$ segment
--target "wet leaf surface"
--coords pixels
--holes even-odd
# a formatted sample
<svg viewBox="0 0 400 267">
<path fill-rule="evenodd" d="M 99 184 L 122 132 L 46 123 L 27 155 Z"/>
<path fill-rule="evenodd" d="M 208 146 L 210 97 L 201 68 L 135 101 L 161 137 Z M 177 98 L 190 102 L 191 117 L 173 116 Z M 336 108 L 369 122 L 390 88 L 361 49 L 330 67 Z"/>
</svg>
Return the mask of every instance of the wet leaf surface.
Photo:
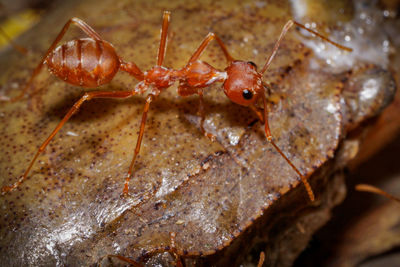
<svg viewBox="0 0 400 267">
<path fill-rule="evenodd" d="M 311 205 L 298 176 L 266 140 L 262 125 L 250 111 L 229 101 L 218 85 L 209 87 L 205 93 L 207 115 L 205 129 L 217 136 L 217 142 L 212 142 L 201 134 L 197 112 L 198 97 L 180 98 L 176 93 L 176 85 L 161 94 L 151 107 L 143 143 L 130 186 L 130 197 L 121 198 L 124 179 L 132 157 L 144 101 L 141 95 L 125 101 L 91 100 L 65 126 L 39 158 L 26 182 L 16 191 L 1 197 L 0 261 L 13 265 L 94 265 L 108 254 L 120 254 L 135 259 L 157 248 L 170 246 L 169 232 L 177 232 L 176 245 L 200 264 L 234 262 L 238 264 L 257 242 L 256 235 L 265 236 L 268 232 L 269 261 L 288 265 L 305 246 L 312 233 L 329 218 L 329 210 L 344 196 L 342 179 L 327 179 L 336 171 L 332 159 L 344 132 L 343 117 L 358 124 L 377 113 L 388 101 L 373 101 L 365 103 L 361 113 L 347 111 L 343 93 L 348 81 L 377 80 L 376 88 L 382 99 L 390 98 L 393 91 L 389 75 L 377 66 L 360 64 L 360 71 L 348 72 L 350 66 L 360 59 L 352 55 L 349 63 L 342 60 L 348 53 L 329 47 L 322 49 L 319 41 L 292 31 L 288 35 L 264 80 L 270 82 L 270 127 L 278 145 L 300 170 L 311 179 L 319 200 Z M 209 30 L 219 34 L 234 58 L 251 60 L 262 66 L 285 22 L 292 18 L 307 20 L 288 4 L 277 1 L 266 4 L 258 2 L 186 3 L 111 1 L 63 2 L 21 39 L 33 50 L 24 61 L 14 52 L 1 57 L 1 94 L 15 95 L 63 24 L 72 16 L 80 17 L 96 29 L 103 38 L 114 44 L 119 55 L 127 61 L 132 60 L 145 71 L 154 65 L 158 46 L 162 10 L 172 10 L 172 18 L 165 66 L 182 68 Z M 34 86 L 44 89 L 28 100 L 0 106 L 0 170 L 2 185 L 12 184 L 24 170 L 38 147 L 82 93 L 83 89 L 68 85 L 43 71 Z M 133 78 L 121 73 L 108 85 L 103 86 L 101 90 L 130 90 L 137 83 Z M 226 64 L 222 53 L 214 45 L 201 58 L 222 70 Z M 292 247 L 287 238 L 295 236 L 292 223 L 300 223 L 306 232 L 293 247 L 293 254 L 283 258 L 282 248 Z M 65 38 L 69 40 L 83 35 L 74 28 Z M 343 33 L 332 28 L 332 36 L 342 41 Z M 245 242 L 249 244 L 238 253 L 229 255 Z M 316 54 L 303 43 L 317 47 Z M 218 253 L 216 257 L 197 257 Z M 351 16 L 341 21 L 349 24 Z M 330 59 L 323 58 L 326 51 Z"/>
</svg>

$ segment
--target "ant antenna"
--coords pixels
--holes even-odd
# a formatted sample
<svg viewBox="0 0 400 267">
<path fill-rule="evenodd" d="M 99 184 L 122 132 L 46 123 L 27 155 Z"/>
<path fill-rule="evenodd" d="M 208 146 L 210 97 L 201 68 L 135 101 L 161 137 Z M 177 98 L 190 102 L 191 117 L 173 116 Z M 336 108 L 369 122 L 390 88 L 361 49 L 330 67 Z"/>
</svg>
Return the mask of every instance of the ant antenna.
<svg viewBox="0 0 400 267">
<path fill-rule="evenodd" d="M 353 52 L 353 49 L 339 44 L 330 40 L 326 37 L 314 31 L 295 21 L 291 20 L 289 20 L 284 26 L 279 38 L 275 44 L 275 45 L 271 54 L 267 60 L 264 66 L 260 72 L 261 73 L 263 74 L 268 68 L 276 54 L 282 40 L 287 33 L 290 28 L 295 25 L 317 36 L 323 40 L 339 48 L 340 49 L 345 50 L 349 52 Z"/>
</svg>

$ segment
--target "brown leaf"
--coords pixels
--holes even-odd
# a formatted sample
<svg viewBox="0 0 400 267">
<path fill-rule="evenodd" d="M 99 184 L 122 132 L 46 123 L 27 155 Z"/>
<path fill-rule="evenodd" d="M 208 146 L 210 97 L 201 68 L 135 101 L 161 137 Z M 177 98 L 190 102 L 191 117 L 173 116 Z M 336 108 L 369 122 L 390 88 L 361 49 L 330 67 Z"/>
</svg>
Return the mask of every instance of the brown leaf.
<svg viewBox="0 0 400 267">
<path fill-rule="evenodd" d="M 293 31 L 288 34 L 265 78 L 271 85 L 270 127 L 278 145 L 300 170 L 310 178 L 319 200 L 311 204 L 298 176 L 265 139 L 263 127 L 249 110 L 229 102 L 218 84 L 205 91 L 207 114 L 205 128 L 218 137 L 214 144 L 198 130 L 197 97 L 182 99 L 175 94 L 176 85 L 162 93 L 151 108 L 141 151 L 135 166 L 135 174 L 130 185 L 130 197 L 121 199 L 123 184 L 134 150 L 144 99 L 142 95 L 126 101 L 93 100 L 83 106 L 54 139 L 35 165 L 28 180 L 16 191 L 1 198 L 0 260 L 11 265 L 88 265 L 98 263 L 106 254 L 118 254 L 138 260 L 144 254 L 170 245 L 170 232 L 177 232 L 176 245 L 196 263 L 240 263 L 254 246 L 262 244 L 267 246 L 266 262 L 288 266 L 306 245 L 312 233 L 328 220 L 330 209 L 342 199 L 344 194 L 342 176 L 337 174 L 334 156 L 346 125 L 342 125 L 343 108 L 341 94 L 349 75 L 347 66 L 338 61 L 330 66 L 302 43 L 318 45 L 321 40 L 309 39 Z M 166 56 L 166 66 L 180 68 L 185 64 L 209 30 L 214 31 L 222 38 L 235 58 L 252 60 L 261 66 L 271 50 L 285 22 L 292 18 L 288 4 L 239 3 L 233 4 L 175 3 L 118 1 L 63 2 L 23 38 L 35 52 L 23 60 L 16 54 L 3 55 L 1 76 L 2 94 L 15 95 L 64 23 L 72 16 L 80 17 L 96 29 L 103 38 L 114 44 L 120 56 L 126 61 L 133 60 L 143 71 L 155 65 L 162 11 L 167 7 L 172 13 L 170 40 Z M 44 90 L 27 100 L 1 105 L 0 170 L 3 185 L 13 183 L 24 170 L 38 147 L 82 93 L 83 88 L 75 88 L 44 73 L 35 81 L 35 86 Z M 103 90 L 131 90 L 137 81 L 125 74 L 118 74 L 111 84 L 104 86 Z M 226 64 L 219 50 L 214 46 L 201 58 L 222 70 Z M 65 39 L 72 39 L 83 34 L 72 29 Z M 377 113 L 366 109 L 359 122 Z M 378 90 L 388 90 L 385 83 L 377 85 Z M 332 48 L 343 57 L 348 53 Z M 367 65 L 360 73 L 373 67 Z M 289 239 L 298 236 L 296 242 Z"/>
</svg>

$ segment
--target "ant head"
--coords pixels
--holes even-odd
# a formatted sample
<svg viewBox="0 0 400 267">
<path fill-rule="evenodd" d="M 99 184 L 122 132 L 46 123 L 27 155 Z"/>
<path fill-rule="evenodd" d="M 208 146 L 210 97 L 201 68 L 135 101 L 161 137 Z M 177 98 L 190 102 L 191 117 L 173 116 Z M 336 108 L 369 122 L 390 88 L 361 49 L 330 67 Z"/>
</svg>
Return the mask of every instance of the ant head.
<svg viewBox="0 0 400 267">
<path fill-rule="evenodd" d="M 227 74 L 227 77 L 223 85 L 225 93 L 230 100 L 236 103 L 244 106 L 248 106 L 254 104 L 260 96 L 264 93 L 264 89 L 262 81 L 262 76 L 257 70 L 257 66 L 253 62 L 237 61 L 233 61 L 225 70 Z"/>
</svg>

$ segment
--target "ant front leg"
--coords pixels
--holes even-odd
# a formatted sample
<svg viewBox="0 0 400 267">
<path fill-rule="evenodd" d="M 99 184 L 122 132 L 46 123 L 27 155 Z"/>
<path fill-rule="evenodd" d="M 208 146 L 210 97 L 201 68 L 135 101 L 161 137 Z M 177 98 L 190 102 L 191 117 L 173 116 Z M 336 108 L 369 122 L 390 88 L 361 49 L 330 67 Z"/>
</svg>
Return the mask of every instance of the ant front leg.
<svg viewBox="0 0 400 267">
<path fill-rule="evenodd" d="M 130 97 L 134 95 L 133 91 L 126 92 L 120 91 L 103 92 L 89 92 L 84 94 L 81 99 L 76 102 L 57 126 L 49 136 L 42 144 L 31 161 L 28 167 L 22 176 L 17 182 L 10 186 L 5 186 L 1 188 L 2 194 L 4 194 L 13 190 L 21 185 L 27 177 L 30 171 L 38 157 L 45 149 L 49 143 L 53 138 L 70 118 L 74 114 L 76 113 L 84 102 L 96 98 L 117 98 L 121 99 Z"/>
<path fill-rule="evenodd" d="M 178 94 L 181 96 L 186 96 L 196 94 L 200 95 L 199 96 L 199 104 L 198 115 L 200 115 L 200 129 L 204 136 L 208 137 L 211 141 L 215 141 L 216 137 L 212 134 L 207 132 L 204 128 L 205 115 L 205 111 L 203 95 L 203 89 L 201 88 L 195 88 L 182 84 L 180 84 L 178 88 Z"/>
<path fill-rule="evenodd" d="M 265 120 L 264 115 L 255 105 L 251 105 L 249 106 L 252 111 L 256 114 L 261 123 L 265 123 Z"/>
<path fill-rule="evenodd" d="M 65 34 L 71 24 L 73 24 L 80 28 L 83 31 L 90 37 L 98 41 L 102 41 L 102 39 L 99 34 L 98 34 L 87 24 L 79 18 L 71 18 L 64 26 L 45 54 L 40 62 L 34 70 L 33 73 L 24 88 L 20 94 L 15 97 L 11 98 L 4 96 L 0 96 L 0 101 L 15 102 L 21 99 L 28 91 L 31 86 L 34 79 L 40 72 L 42 68 L 46 61 L 46 59 L 49 55 L 56 47 Z"/>
<path fill-rule="evenodd" d="M 192 75 L 190 78 L 186 77 L 186 79 L 193 79 L 192 85 L 181 85 L 178 89 L 179 94 L 183 96 L 192 94 L 197 93 L 199 96 L 199 110 L 198 112 L 201 117 L 200 128 L 203 134 L 211 139 L 211 141 L 215 141 L 215 136 L 210 133 L 206 132 L 204 128 L 205 114 L 204 102 L 203 95 L 203 87 L 217 81 L 223 81 L 225 78 L 224 74 L 221 73 L 208 64 L 204 62 L 196 62 L 212 40 L 216 40 L 224 54 L 228 62 L 232 62 L 234 60 L 229 53 L 221 39 L 213 33 L 209 33 L 205 38 L 200 45 L 196 50 L 188 62 L 184 69 L 189 69 L 193 68 L 194 70 L 191 71 Z M 199 77 L 202 72 L 204 76 L 204 74 L 208 72 L 207 79 L 201 80 Z M 214 80 L 211 82 L 212 78 Z M 198 81 L 201 83 L 196 83 Z"/>
<path fill-rule="evenodd" d="M 207 137 L 213 142 L 216 140 L 216 136 L 212 135 L 214 134 L 209 133 L 204 129 L 205 113 L 204 103 L 203 94 L 203 90 L 201 89 L 198 90 L 199 100 L 199 108 L 198 112 L 201 118 L 200 123 L 200 128 L 203 134 Z"/>
<path fill-rule="evenodd" d="M 262 94 L 263 103 L 264 107 L 264 111 L 265 131 L 266 137 L 268 141 L 287 162 L 292 168 L 300 177 L 305 187 L 309 197 L 311 201 L 315 201 L 315 197 L 311 187 L 306 178 L 301 173 L 297 168 L 282 151 L 276 144 L 273 139 L 274 139 L 272 135 L 269 127 L 268 116 L 268 110 L 266 98 L 264 94 Z"/>
<path fill-rule="evenodd" d="M 274 46 L 273 50 L 271 54 L 268 58 L 264 66 L 260 72 L 261 75 L 267 70 L 276 54 L 279 47 L 283 39 L 287 33 L 289 29 L 295 25 L 317 36 L 323 40 L 339 48 L 340 49 L 345 50 L 351 52 L 352 49 L 341 45 L 335 42 L 334 42 L 318 33 L 310 29 L 299 23 L 292 20 L 289 20 L 284 26 L 278 39 Z M 315 197 L 311 187 L 306 178 L 301 173 L 287 157 L 275 143 L 272 136 L 269 128 L 268 119 L 268 111 L 266 102 L 266 98 L 264 94 L 262 94 L 262 97 L 264 105 L 264 110 L 265 132 L 267 140 L 271 143 L 278 152 L 296 172 L 300 177 L 306 189 L 308 194 L 311 201 L 314 201 Z M 256 113 L 260 118 L 260 115 L 254 106 L 250 106 Z"/>
</svg>

